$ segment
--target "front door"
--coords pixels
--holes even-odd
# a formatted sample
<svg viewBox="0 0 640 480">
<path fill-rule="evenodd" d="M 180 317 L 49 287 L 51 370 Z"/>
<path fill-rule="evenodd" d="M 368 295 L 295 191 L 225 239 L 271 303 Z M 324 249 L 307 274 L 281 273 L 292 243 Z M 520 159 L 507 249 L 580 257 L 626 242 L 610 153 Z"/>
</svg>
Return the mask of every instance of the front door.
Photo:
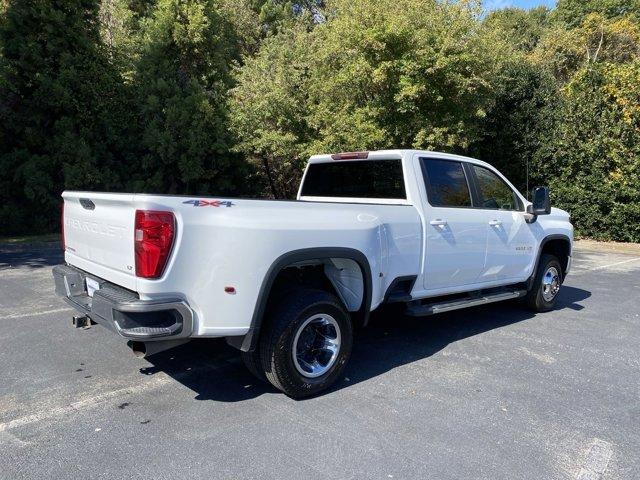
<svg viewBox="0 0 640 480">
<path fill-rule="evenodd" d="M 470 183 L 461 161 L 433 158 L 421 158 L 420 162 L 427 193 L 427 203 L 424 208 L 426 228 L 424 257 L 424 286 L 426 290 L 453 289 L 476 283 L 484 267 L 487 233 L 487 227 L 482 215 L 477 215 L 472 206 Z"/>
<path fill-rule="evenodd" d="M 474 178 L 480 205 L 479 215 L 481 212 L 487 228 L 487 246 L 486 265 L 480 277 L 480 281 L 507 281 L 520 282 L 528 277 L 534 260 L 536 242 L 530 224 L 526 223 L 524 215 L 524 206 L 519 197 L 503 179 L 493 171 L 483 166 L 473 164 L 469 164 L 470 170 Z"/>
</svg>

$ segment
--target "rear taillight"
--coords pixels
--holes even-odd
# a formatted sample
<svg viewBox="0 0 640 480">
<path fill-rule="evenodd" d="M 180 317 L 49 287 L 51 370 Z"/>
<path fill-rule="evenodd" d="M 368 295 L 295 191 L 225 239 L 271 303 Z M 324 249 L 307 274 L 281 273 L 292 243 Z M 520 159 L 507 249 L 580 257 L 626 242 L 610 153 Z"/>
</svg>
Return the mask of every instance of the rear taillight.
<svg viewBox="0 0 640 480">
<path fill-rule="evenodd" d="M 157 278 L 161 276 L 171 252 L 175 233 L 175 218 L 173 213 L 164 211 L 153 211 L 137 210 L 135 218 L 135 254 L 136 276 L 146 278 Z"/>
<path fill-rule="evenodd" d="M 63 252 L 64 251 L 66 250 L 65 236 L 64 231 L 64 201 L 61 206 L 60 218 L 61 224 L 61 235 L 60 239 Z"/>
</svg>

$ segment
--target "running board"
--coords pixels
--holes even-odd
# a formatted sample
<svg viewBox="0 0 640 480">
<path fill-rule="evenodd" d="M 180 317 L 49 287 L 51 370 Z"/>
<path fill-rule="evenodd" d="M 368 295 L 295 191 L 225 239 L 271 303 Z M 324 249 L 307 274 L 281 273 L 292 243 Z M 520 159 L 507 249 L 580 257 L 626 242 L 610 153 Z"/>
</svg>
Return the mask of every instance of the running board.
<svg viewBox="0 0 640 480">
<path fill-rule="evenodd" d="M 406 314 L 410 316 L 426 316 L 460 309 L 475 306 L 501 301 L 518 298 L 526 295 L 527 290 L 514 290 L 516 291 L 499 292 L 460 299 L 424 304 L 413 305 L 409 304 L 406 310 Z"/>
</svg>

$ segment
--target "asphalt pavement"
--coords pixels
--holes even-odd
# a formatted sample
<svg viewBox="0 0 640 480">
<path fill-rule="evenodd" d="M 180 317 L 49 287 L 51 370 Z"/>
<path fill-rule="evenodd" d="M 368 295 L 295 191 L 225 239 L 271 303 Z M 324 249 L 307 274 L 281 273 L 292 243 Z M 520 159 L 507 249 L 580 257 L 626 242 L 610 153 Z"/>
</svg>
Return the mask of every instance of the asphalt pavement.
<svg viewBox="0 0 640 480">
<path fill-rule="evenodd" d="M 640 255 L 580 249 L 575 252 L 573 270 L 562 289 L 556 311 L 536 315 L 512 303 L 490 305 L 420 319 L 405 317 L 394 308 L 376 314 L 370 327 L 357 333 L 351 362 L 337 385 L 323 396 L 296 402 L 250 376 L 236 352 L 220 340 L 200 340 L 144 360 L 135 358 L 122 339 L 99 326 L 84 330 L 71 327 L 72 310 L 54 294 L 50 267 L 63 261 L 56 244 L 35 246 L 0 246 L 0 479 L 176 478 L 363 479 L 639 479 L 640 469 Z"/>
</svg>

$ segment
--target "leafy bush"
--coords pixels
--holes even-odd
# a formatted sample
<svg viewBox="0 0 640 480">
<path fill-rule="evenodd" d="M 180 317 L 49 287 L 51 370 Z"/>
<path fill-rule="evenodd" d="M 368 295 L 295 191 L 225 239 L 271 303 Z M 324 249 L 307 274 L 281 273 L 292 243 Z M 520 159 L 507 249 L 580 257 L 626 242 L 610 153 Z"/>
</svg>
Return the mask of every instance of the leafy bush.
<svg viewBox="0 0 640 480">
<path fill-rule="evenodd" d="M 464 4 L 445 4 L 430 0 L 363 0 L 356 2 L 344 0 L 331 3 L 327 20 L 312 30 L 299 26 L 267 39 L 256 56 L 247 59 L 237 73 L 238 86 L 232 90 L 231 115 L 241 150 L 261 160 L 270 179 L 274 196 L 294 195 L 304 158 L 316 152 L 407 147 L 442 149 L 462 151 L 480 136 L 479 127 L 492 98 L 492 84 L 501 56 L 508 48 L 490 30 L 481 28 L 478 18 L 479 11 Z"/>
<path fill-rule="evenodd" d="M 554 204 L 571 212 L 573 221 L 578 234 L 603 240 L 640 241 L 640 90 L 640 61 L 629 64 L 590 65 L 579 71 L 562 92 L 563 99 L 555 132 L 551 138 L 549 155 L 540 161 L 537 172 L 538 178 L 547 180 L 552 188 Z"/>
<path fill-rule="evenodd" d="M 3 234 L 50 231 L 58 226 L 60 195 L 67 177 L 78 186 L 86 188 L 108 188 L 117 183 L 122 167 L 119 149 L 122 122 L 117 113 L 121 111 L 122 99 L 119 94 L 119 74 L 108 62 L 107 55 L 98 38 L 98 5 L 92 0 L 68 0 L 64 2 L 34 1 L 10 1 L 0 23 L 0 43 L 2 50 L 0 73 L 0 220 Z"/>
<path fill-rule="evenodd" d="M 429 0 L 0 0 L 0 233 L 4 235 L 56 230 L 61 190 L 68 189 L 294 197 L 306 158 L 312 153 L 379 148 L 424 148 L 471 154 L 495 164 L 523 191 L 537 183 L 551 185 L 554 204 L 568 210 L 580 236 L 640 242 L 640 0 L 558 0 L 556 9 L 482 11 L 480 0 L 445 1 Z"/>
</svg>

